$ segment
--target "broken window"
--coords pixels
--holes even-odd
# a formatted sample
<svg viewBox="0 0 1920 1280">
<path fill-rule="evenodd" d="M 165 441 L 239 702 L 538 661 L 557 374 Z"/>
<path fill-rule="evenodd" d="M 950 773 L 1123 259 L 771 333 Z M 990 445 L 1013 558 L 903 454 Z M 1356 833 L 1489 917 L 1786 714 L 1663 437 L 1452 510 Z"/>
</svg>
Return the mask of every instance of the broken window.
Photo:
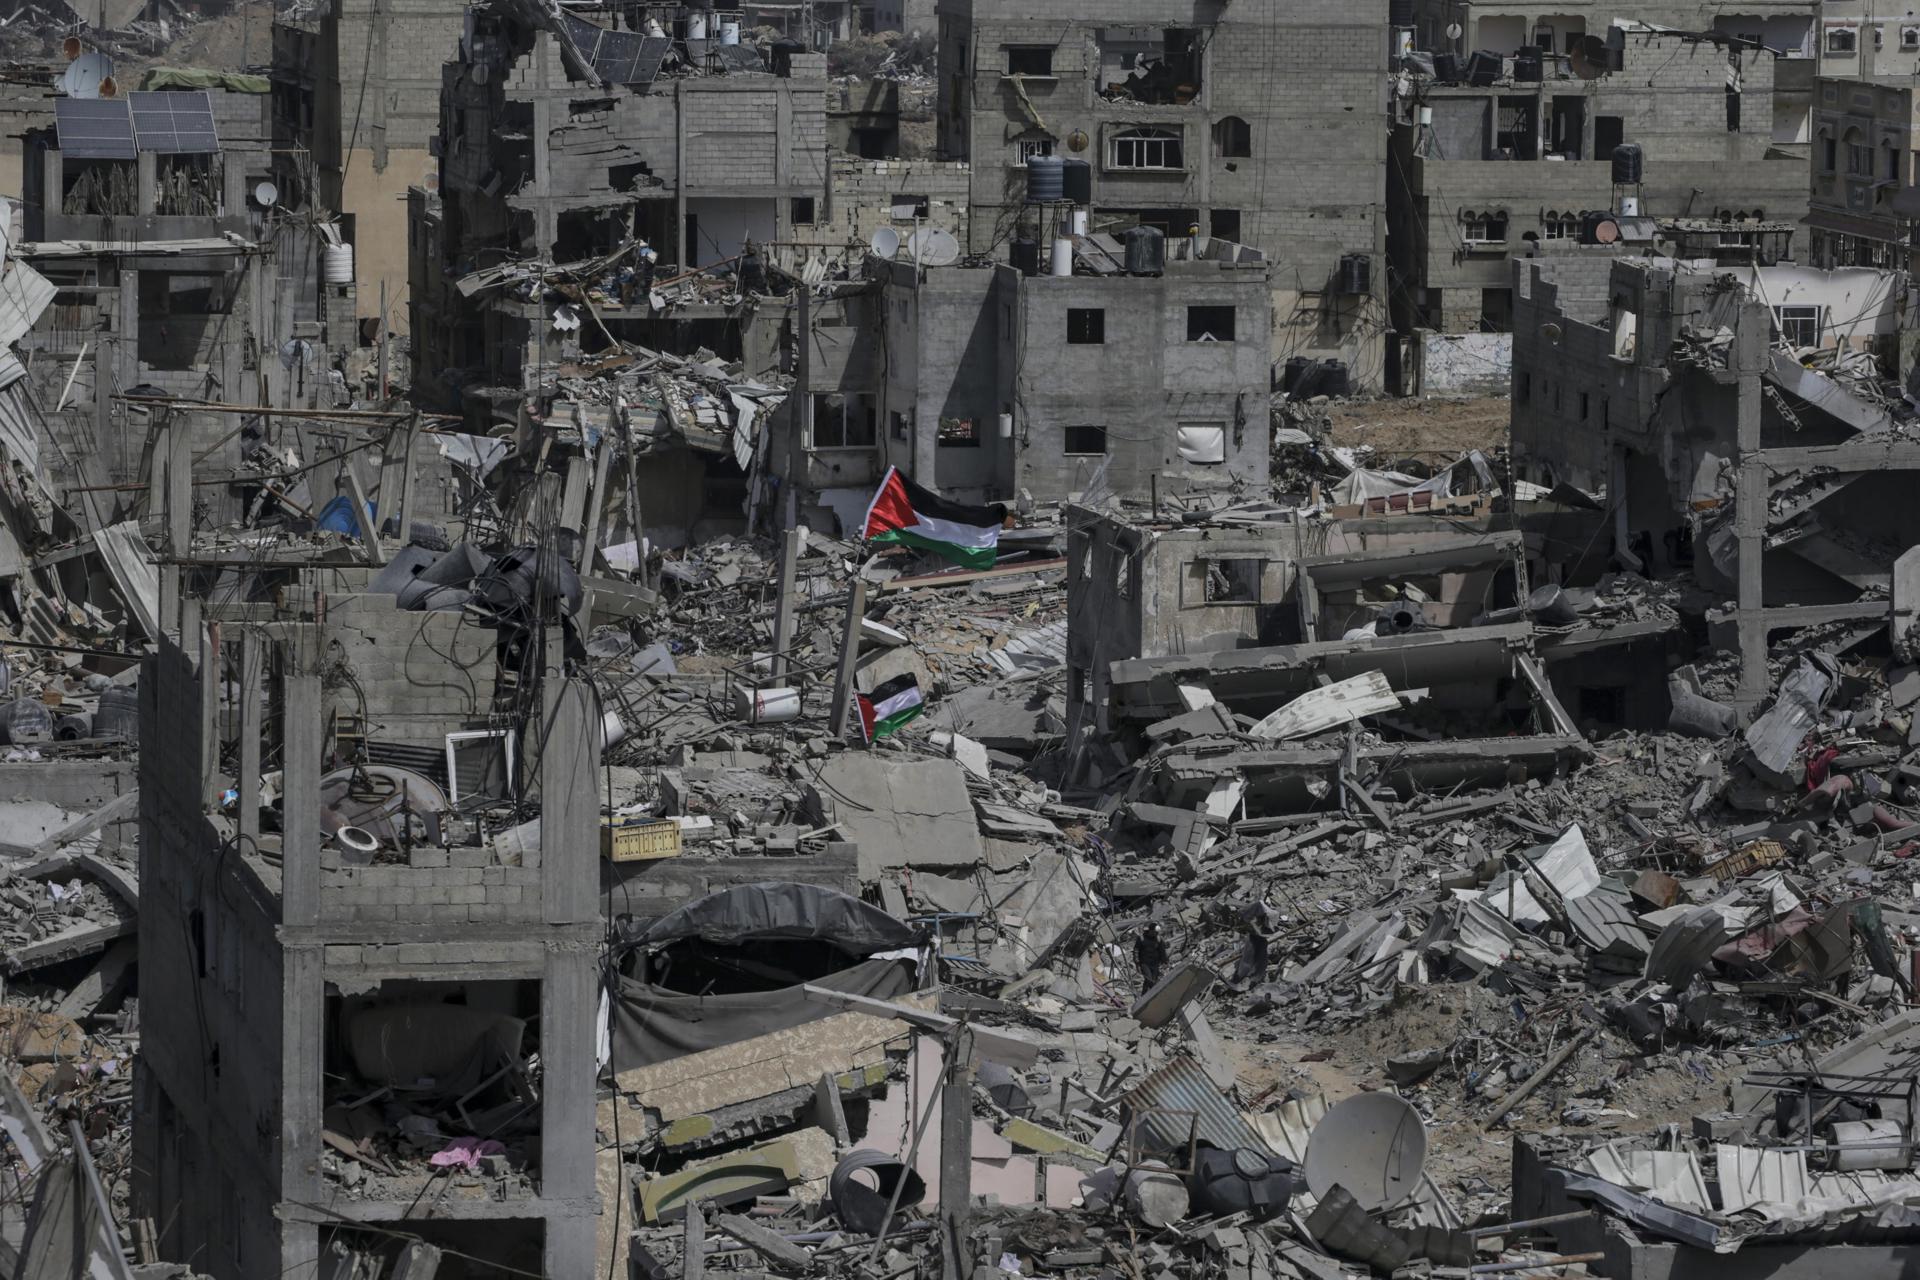
<svg viewBox="0 0 1920 1280">
<path fill-rule="evenodd" d="M 221 156 L 217 153 L 198 154 L 160 154 L 155 157 L 156 204 L 155 212 L 162 215 L 198 217 L 217 217 L 221 212 L 224 177 Z"/>
<path fill-rule="evenodd" d="M 1845 137 L 1847 150 L 1848 170 L 1851 173 L 1871 176 L 1873 172 L 1873 161 L 1872 148 L 1866 144 L 1858 130 L 1850 130 Z"/>
<path fill-rule="evenodd" d="M 144 270 L 138 273 L 138 359 L 150 369 L 178 371 L 205 368 L 213 345 L 222 335 L 231 301 L 225 275 L 174 273 Z"/>
<path fill-rule="evenodd" d="M 1239 210 L 1231 209 L 1212 209 L 1209 215 L 1210 236 L 1216 238 L 1240 243 L 1242 231 L 1241 214 Z"/>
<path fill-rule="evenodd" d="M 982 444 L 978 418 L 943 417 L 939 420 L 936 439 L 937 447 L 977 448 Z"/>
<path fill-rule="evenodd" d="M 1055 49 L 1051 46 L 1011 46 L 1007 48 L 1008 74 L 1015 75 L 1049 77 L 1053 75 L 1052 61 Z"/>
<path fill-rule="evenodd" d="M 1556 96 L 1551 105 L 1550 135 L 1548 142 L 1550 153 L 1572 159 L 1582 159 L 1582 139 L 1587 104 L 1582 97 Z"/>
<path fill-rule="evenodd" d="M 929 213 L 929 197 L 925 195 L 903 194 L 897 193 L 891 197 L 891 218 L 896 221 L 912 221 L 926 219 Z"/>
<path fill-rule="evenodd" d="M 876 410 L 872 395 L 818 392 L 813 395 L 812 448 L 817 449 L 854 448 L 870 448 L 875 445 L 877 433 Z"/>
<path fill-rule="evenodd" d="M 1830 134 L 1823 134 L 1821 138 L 1822 158 L 1822 167 L 1824 172 L 1832 173 L 1837 169 L 1837 142 Z"/>
<path fill-rule="evenodd" d="M 1572 212 L 1562 212 L 1550 210 L 1542 216 L 1542 234 L 1544 239 L 1577 239 L 1579 232 L 1579 214 Z"/>
<path fill-rule="evenodd" d="M 1503 211 L 1476 212 L 1464 210 L 1461 215 L 1461 239 L 1468 244 L 1487 243 L 1491 244 L 1504 243 L 1508 236 L 1508 215 Z"/>
<path fill-rule="evenodd" d="M 1823 331 L 1824 307 L 1818 304 L 1784 304 L 1773 307 L 1777 333 L 1782 340 L 1793 348 L 1816 348 L 1820 346 Z"/>
<path fill-rule="evenodd" d="M 135 161 L 110 159 L 77 161 L 68 159 L 63 162 L 63 193 L 62 212 L 73 215 L 109 217 L 114 216 L 137 216 L 141 211 L 138 206 L 138 175 Z"/>
<path fill-rule="evenodd" d="M 1881 50 L 1883 46 L 1883 27 L 1876 25 L 1872 29 L 1872 43 L 1875 51 Z"/>
<path fill-rule="evenodd" d="M 1067 312 L 1067 342 L 1071 345 L 1100 345 L 1104 343 L 1104 308 L 1070 308 Z"/>
<path fill-rule="evenodd" d="M 1247 120 L 1234 116 L 1227 116 L 1216 122 L 1213 129 L 1215 155 L 1225 158 L 1243 158 L 1251 156 L 1251 131 Z"/>
<path fill-rule="evenodd" d="M 810 196 L 800 196 L 790 198 L 790 223 L 796 226 L 810 226 L 816 222 L 816 211 L 815 198 Z"/>
<path fill-rule="evenodd" d="M 1235 340 L 1235 308 L 1231 306 L 1188 306 L 1187 311 L 1187 341 L 1192 342 L 1231 342 Z"/>
<path fill-rule="evenodd" d="M 1064 430 L 1064 453 L 1068 456 L 1103 456 L 1107 450 L 1107 430 L 1100 426 L 1083 425 L 1079 426 L 1067 426 Z"/>
<path fill-rule="evenodd" d="M 1183 592 L 1183 603 L 1189 606 L 1203 604 L 1261 604 L 1265 561 L 1257 558 L 1197 559 L 1187 564 Z"/>
<path fill-rule="evenodd" d="M 1832 55 L 1851 55 L 1856 52 L 1857 33 L 1855 28 L 1848 26 L 1830 26 L 1826 32 L 1826 51 Z"/>
<path fill-rule="evenodd" d="M 892 439 L 899 441 L 905 441 L 909 438 L 906 415 L 899 411 L 891 411 L 889 415 L 889 429 Z"/>
<path fill-rule="evenodd" d="M 1495 138 L 1496 158 L 1531 160 L 1538 158 L 1538 142 L 1537 101 L 1532 98 L 1503 98 L 1499 100 Z"/>
<path fill-rule="evenodd" d="M 1099 93 L 1107 99 L 1164 105 L 1183 105 L 1193 102 L 1199 93 L 1201 78 L 1199 33 L 1191 28 L 1160 28 L 1152 26 L 1106 27 L 1099 34 Z"/>
<path fill-rule="evenodd" d="M 1184 170 L 1183 140 L 1180 131 L 1160 128 L 1133 128 L 1115 132 L 1109 139 L 1108 168 L 1120 170 Z"/>
</svg>

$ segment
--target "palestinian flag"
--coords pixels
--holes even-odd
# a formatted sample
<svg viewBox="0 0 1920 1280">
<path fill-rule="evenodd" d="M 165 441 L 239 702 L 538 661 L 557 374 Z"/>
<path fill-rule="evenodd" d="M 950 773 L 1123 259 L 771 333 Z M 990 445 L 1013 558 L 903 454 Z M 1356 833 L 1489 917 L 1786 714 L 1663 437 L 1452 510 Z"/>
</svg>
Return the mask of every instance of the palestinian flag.
<svg viewBox="0 0 1920 1280">
<path fill-rule="evenodd" d="M 974 506 L 953 502 L 920 486 L 890 467 L 869 507 L 862 534 L 868 541 L 898 544 L 929 551 L 971 570 L 990 568 L 995 563 L 998 537 L 1007 514 L 1004 504 Z"/>
<path fill-rule="evenodd" d="M 871 694 L 856 694 L 863 729 L 868 741 L 874 741 L 894 733 L 925 710 L 915 674 L 907 673 L 885 682 L 875 688 Z"/>
</svg>

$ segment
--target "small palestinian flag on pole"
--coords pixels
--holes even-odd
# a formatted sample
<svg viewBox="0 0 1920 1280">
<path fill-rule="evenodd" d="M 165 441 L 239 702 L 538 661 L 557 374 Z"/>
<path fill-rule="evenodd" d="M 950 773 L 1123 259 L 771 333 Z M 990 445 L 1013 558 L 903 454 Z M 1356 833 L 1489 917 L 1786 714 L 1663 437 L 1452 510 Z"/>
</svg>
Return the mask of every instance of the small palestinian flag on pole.
<svg viewBox="0 0 1920 1280">
<path fill-rule="evenodd" d="M 871 694 L 856 694 L 862 726 L 868 741 L 876 741 L 895 732 L 925 711 L 915 674 L 907 673 L 887 681 L 876 687 Z"/>
<path fill-rule="evenodd" d="M 929 551 L 969 569 L 989 569 L 995 564 L 998 538 L 1007 513 L 1004 504 L 977 506 L 956 503 L 920 486 L 890 466 L 868 510 L 862 534 L 868 541 L 898 544 Z"/>
</svg>

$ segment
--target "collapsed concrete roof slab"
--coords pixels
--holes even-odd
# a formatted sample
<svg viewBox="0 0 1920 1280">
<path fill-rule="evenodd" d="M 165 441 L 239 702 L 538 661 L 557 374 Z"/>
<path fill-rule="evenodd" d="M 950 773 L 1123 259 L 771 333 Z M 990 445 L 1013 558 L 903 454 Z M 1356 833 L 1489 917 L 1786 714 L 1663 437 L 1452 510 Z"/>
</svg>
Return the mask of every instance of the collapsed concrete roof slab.
<svg viewBox="0 0 1920 1280">
<path fill-rule="evenodd" d="M 873 881 L 888 867 L 974 866 L 985 859 L 985 851 L 962 765 L 950 760 L 892 760 L 861 753 L 844 753 L 821 763 L 814 792 L 824 813 L 830 809 L 845 837 L 859 846 L 859 878 Z"/>
</svg>

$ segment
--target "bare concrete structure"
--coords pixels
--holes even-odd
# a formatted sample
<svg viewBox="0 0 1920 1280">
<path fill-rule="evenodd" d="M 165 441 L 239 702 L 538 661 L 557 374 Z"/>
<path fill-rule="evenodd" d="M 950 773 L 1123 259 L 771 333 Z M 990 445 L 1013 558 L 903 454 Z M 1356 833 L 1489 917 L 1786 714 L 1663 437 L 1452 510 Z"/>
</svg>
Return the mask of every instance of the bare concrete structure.
<svg viewBox="0 0 1920 1280">
<path fill-rule="evenodd" d="M 492 662 L 458 643 L 461 621 L 447 614 L 399 613 L 388 596 L 327 600 L 340 579 L 311 565 L 287 567 L 307 575 L 300 606 L 282 610 L 210 602 L 179 587 L 180 568 L 169 568 L 166 631 L 140 680 L 143 739 L 168 745 L 141 755 L 142 996 L 151 1010 L 137 1073 L 134 1203 L 158 1224 L 157 1250 L 222 1280 L 324 1269 L 324 1258 L 397 1252 L 390 1224 L 496 1267 L 588 1276 L 595 1268 L 594 1022 L 597 996 L 596 793 L 590 691 L 559 673 L 557 633 L 518 670 L 521 796 L 539 795 L 535 827 L 486 840 L 444 808 L 416 807 L 379 858 L 326 834 L 390 811 L 392 778 L 420 805 L 419 775 L 369 764 L 368 744 L 441 750 L 449 724 L 486 728 L 493 707 Z M 341 1082 L 392 1073 L 384 1096 L 408 1096 L 471 1055 L 480 1072 L 463 1106 L 488 1109 L 502 1080 L 524 1096 L 488 1122 L 509 1137 L 491 1193 L 443 1196 L 423 1218 L 421 1197 L 440 1174 L 422 1160 L 369 1181 L 342 1180 L 338 1154 L 378 1119 Z M 187 499 L 189 436 L 170 430 L 163 453 L 169 498 Z M 194 564 L 190 513 L 177 504 L 169 521 L 174 564 Z M 537 1025 L 538 1082 L 526 1082 L 521 1028 Z M 278 796 L 262 801 L 261 761 L 279 761 Z M 477 1038 L 475 1028 L 512 1026 L 512 1039 Z M 480 1046 L 508 1047 L 503 1065 Z"/>
<path fill-rule="evenodd" d="M 1391 299 L 1396 333 L 1506 331 L 1514 328 L 1510 262 L 1553 248 L 1584 244 L 1583 252 L 1638 256 L 1660 251 L 1697 223 L 1713 227 L 1718 241 L 1763 262 L 1791 256 L 1791 244 L 1763 229 L 1798 223 L 1805 208 L 1803 131 L 1807 92 L 1775 84 L 1778 72 L 1795 63 L 1734 38 L 1615 30 L 1622 69 L 1583 80 L 1563 54 L 1545 53 L 1521 79 L 1522 61 L 1496 58 L 1482 84 L 1414 78 L 1394 109 L 1390 174 L 1389 257 L 1401 286 Z M 1640 182 L 1616 188 L 1610 160 L 1622 143 L 1640 146 L 1644 165 Z M 1631 216 L 1615 218 L 1602 245 L 1582 221 L 1590 211 L 1621 215 L 1623 198 L 1638 202 Z M 1542 17 L 1558 36 L 1571 34 Z"/>
<path fill-rule="evenodd" d="M 1906 299 L 1905 276 L 1862 269 L 1829 273 L 1787 267 L 1751 269 L 1745 277 L 1708 266 L 1666 261 L 1615 264 L 1605 281 L 1582 275 L 1563 281 L 1549 263 L 1520 265 L 1513 393 L 1513 445 L 1516 473 L 1543 484 L 1566 483 L 1606 495 L 1616 561 L 1651 574 L 1690 570 L 1701 583 L 1732 598 L 1722 616 L 1737 632 L 1742 661 L 1740 701 L 1753 707 L 1767 691 L 1766 638 L 1775 631 L 1822 622 L 1859 621 L 1866 634 L 1885 627 L 1889 565 L 1912 540 L 1911 505 L 1898 498 L 1917 459 L 1896 433 L 1886 398 L 1872 393 L 1876 366 L 1893 367 Z M 1844 373 L 1803 366 L 1793 353 L 1825 347 L 1853 358 Z"/>
<path fill-rule="evenodd" d="M 1875 267 L 1906 270 L 1911 258 L 1913 214 L 1894 205 L 1899 192 L 1915 184 L 1914 156 L 1920 144 L 1920 119 L 1911 85 L 1824 76 L 1816 80 L 1808 226 L 1810 263 L 1819 267 Z"/>
<path fill-rule="evenodd" d="M 1012 0 L 944 0 L 939 6 L 939 145 L 943 156 L 973 164 L 971 248 L 985 252 L 1023 234 L 1047 241 L 1059 215 L 1028 208 L 1026 161 L 1035 154 L 1088 161 L 1095 230 L 1146 224 L 1180 237 L 1193 229 L 1259 249 L 1273 264 L 1274 355 L 1341 358 L 1364 388 L 1379 385 L 1383 345 L 1385 152 L 1379 121 L 1386 64 L 1385 4 L 1313 3 L 1251 9 L 1210 0 L 1110 4 L 1087 16 L 1042 13 Z M 1357 256 L 1372 262 L 1364 277 L 1341 261 Z"/>
</svg>

